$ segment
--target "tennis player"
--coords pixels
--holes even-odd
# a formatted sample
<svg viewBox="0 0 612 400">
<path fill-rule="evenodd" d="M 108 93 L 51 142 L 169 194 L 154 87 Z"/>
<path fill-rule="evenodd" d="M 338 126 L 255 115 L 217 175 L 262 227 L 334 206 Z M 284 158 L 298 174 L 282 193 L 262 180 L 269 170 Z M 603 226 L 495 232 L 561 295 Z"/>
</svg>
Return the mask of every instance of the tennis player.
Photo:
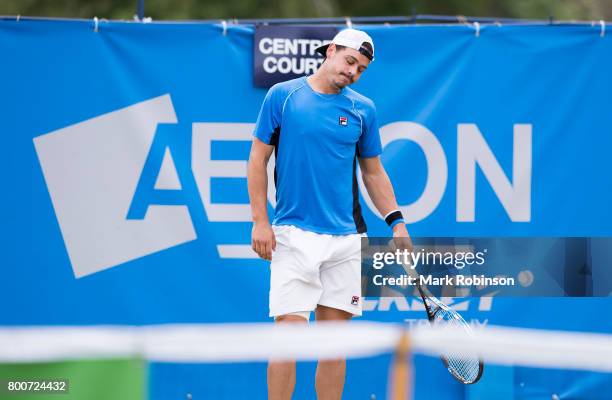
<svg viewBox="0 0 612 400">
<path fill-rule="evenodd" d="M 373 102 L 348 87 L 360 79 L 374 57 L 374 44 L 369 35 L 359 30 L 347 29 L 338 33 L 331 43 L 316 50 L 326 58 L 315 74 L 274 85 L 267 93 L 256 124 L 248 167 L 248 185 L 253 219 L 252 248 L 262 259 L 271 260 L 271 275 L 269 299 L 270 315 L 278 323 L 307 323 L 313 310 L 317 321 L 346 320 L 362 314 L 360 240 L 367 230 L 361 211 L 355 165 L 359 162 L 364 184 L 375 206 L 392 228 L 396 243 L 407 248 L 410 240 L 390 182 L 379 157 L 382 149 Z M 341 399 L 345 377 L 345 360 L 318 362 L 315 384 L 318 400 Z M 268 369 L 268 394 L 270 400 L 290 399 L 295 385 L 295 362 L 270 362 Z M 277 202 L 273 221 L 270 225 L 267 210 L 267 163 L 274 151 L 276 163 L 274 176 Z"/>
</svg>

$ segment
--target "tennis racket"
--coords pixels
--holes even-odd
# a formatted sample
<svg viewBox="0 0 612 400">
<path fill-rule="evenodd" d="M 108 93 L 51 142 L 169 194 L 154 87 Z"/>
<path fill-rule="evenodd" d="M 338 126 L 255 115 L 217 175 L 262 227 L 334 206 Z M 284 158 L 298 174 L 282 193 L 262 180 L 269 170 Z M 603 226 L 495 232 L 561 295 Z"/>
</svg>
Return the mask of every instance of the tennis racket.
<svg viewBox="0 0 612 400">
<path fill-rule="evenodd" d="M 472 334 L 471 328 L 461 315 L 438 299 L 425 287 L 420 282 L 420 276 L 416 280 L 416 285 L 425 307 L 426 312 L 429 320 L 432 325 L 440 325 L 458 327 L 462 328 L 467 334 Z M 481 378 L 484 368 L 484 364 L 482 360 L 474 354 L 457 352 L 440 355 L 441 359 L 445 366 L 454 378 L 464 384 L 474 384 Z M 416 271 L 412 270 L 414 274 L 418 275 Z"/>
<path fill-rule="evenodd" d="M 426 311 L 428 319 L 433 326 L 445 326 L 458 327 L 464 330 L 467 334 L 472 335 L 472 330 L 469 325 L 461 315 L 438 299 L 431 293 L 427 287 L 421 284 L 419 273 L 409 265 L 400 264 L 408 274 L 415 279 L 415 282 Z M 454 353 L 442 354 L 440 357 L 445 366 L 453 377 L 460 382 L 464 384 L 474 384 L 481 378 L 484 368 L 484 363 L 477 355 L 467 352 L 463 353 L 459 352 L 452 352 Z M 390 242 L 390 247 L 395 248 L 394 242 Z"/>
</svg>

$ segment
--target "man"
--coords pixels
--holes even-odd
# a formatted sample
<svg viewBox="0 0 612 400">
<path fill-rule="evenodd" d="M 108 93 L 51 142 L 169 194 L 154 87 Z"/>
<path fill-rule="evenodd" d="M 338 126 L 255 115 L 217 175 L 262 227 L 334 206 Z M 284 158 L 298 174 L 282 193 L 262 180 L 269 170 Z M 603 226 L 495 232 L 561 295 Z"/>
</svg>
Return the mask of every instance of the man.
<svg viewBox="0 0 612 400">
<path fill-rule="evenodd" d="M 392 186 L 380 160 L 382 150 L 373 101 L 347 87 L 358 81 L 374 57 L 374 44 L 369 35 L 359 30 L 347 29 L 337 34 L 331 43 L 316 50 L 327 58 L 315 74 L 274 85 L 267 93 L 256 124 L 248 167 L 248 185 L 253 219 L 252 248 L 262 259 L 271 260 L 270 315 L 278 323 L 306 323 L 314 309 L 316 321 L 345 320 L 362 315 L 360 241 L 366 230 L 359 203 L 356 170 L 358 159 L 366 189 L 379 212 L 385 216 L 399 245 L 409 245 L 409 236 L 396 202 Z M 345 359 L 318 362 L 315 384 L 318 400 L 341 399 L 345 376 Z M 268 391 L 270 400 L 290 399 L 295 385 L 295 362 L 270 362 L 268 369 Z M 269 223 L 267 211 L 267 163 L 274 150 L 276 159 L 275 178 L 277 202 L 273 223 Z"/>
</svg>

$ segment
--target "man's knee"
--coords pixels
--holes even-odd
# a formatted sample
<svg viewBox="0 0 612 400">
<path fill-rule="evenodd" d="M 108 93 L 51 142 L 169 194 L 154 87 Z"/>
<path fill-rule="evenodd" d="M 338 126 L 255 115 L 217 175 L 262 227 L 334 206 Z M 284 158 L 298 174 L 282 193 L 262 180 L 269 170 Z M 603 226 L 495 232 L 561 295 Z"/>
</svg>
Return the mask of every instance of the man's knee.
<svg viewBox="0 0 612 400">
<path fill-rule="evenodd" d="M 297 312 L 291 313 L 284 315 L 274 317 L 276 323 L 306 323 L 309 321 L 310 311 L 305 311 L 303 312 Z"/>
<path fill-rule="evenodd" d="M 318 305 L 315 311 L 316 319 L 320 321 L 327 321 L 350 320 L 353 315 L 346 311 L 322 305 Z"/>
</svg>

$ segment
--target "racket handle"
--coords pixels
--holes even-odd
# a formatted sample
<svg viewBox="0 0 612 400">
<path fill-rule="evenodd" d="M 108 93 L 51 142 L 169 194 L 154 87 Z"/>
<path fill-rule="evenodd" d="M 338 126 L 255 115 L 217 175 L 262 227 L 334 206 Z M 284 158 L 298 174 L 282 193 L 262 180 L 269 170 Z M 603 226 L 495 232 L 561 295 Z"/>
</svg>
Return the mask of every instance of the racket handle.
<svg viewBox="0 0 612 400">
<path fill-rule="evenodd" d="M 408 334 L 405 330 L 402 335 L 396 349 L 391 368 L 389 386 L 389 394 L 387 398 L 393 400 L 407 400 L 412 398 L 411 372 L 410 347 Z"/>
</svg>

